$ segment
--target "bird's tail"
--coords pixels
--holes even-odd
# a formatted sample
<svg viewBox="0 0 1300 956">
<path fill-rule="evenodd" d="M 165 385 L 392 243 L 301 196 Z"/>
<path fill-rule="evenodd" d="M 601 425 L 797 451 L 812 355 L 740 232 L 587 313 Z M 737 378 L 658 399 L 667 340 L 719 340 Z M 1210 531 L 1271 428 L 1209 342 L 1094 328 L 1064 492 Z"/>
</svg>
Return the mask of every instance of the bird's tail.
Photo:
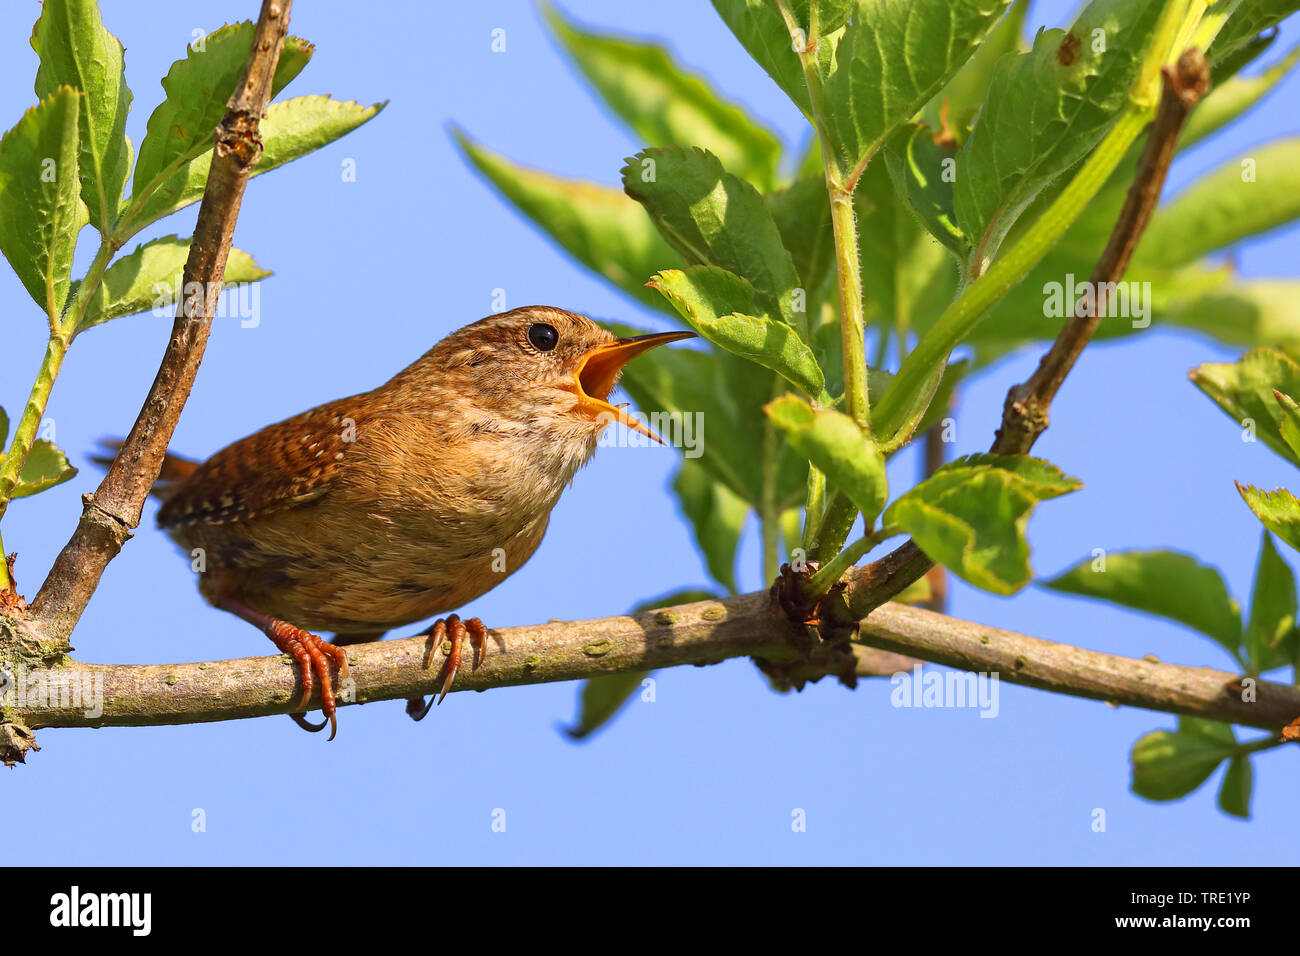
<svg viewBox="0 0 1300 956">
<path fill-rule="evenodd" d="M 183 483 L 195 470 L 200 463 L 168 451 L 165 456 L 160 473 L 149 493 L 164 502 L 179 484 Z M 99 441 L 99 451 L 88 456 L 90 461 L 106 470 L 112 463 L 123 444 L 123 440 L 116 438 L 104 438 Z"/>
</svg>

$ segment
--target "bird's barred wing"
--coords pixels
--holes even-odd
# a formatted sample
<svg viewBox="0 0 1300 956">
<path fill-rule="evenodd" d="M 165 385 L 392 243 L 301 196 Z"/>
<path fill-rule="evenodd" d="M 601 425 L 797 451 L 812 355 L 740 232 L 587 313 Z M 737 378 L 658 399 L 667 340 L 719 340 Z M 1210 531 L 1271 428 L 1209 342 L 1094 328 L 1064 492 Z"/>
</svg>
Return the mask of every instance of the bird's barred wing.
<svg viewBox="0 0 1300 956">
<path fill-rule="evenodd" d="M 165 529 L 198 522 L 216 524 L 249 520 L 261 515 L 313 502 L 328 492 L 331 479 L 354 449 L 364 426 L 357 418 L 366 414 L 364 395 L 328 403 L 271 426 L 226 447 L 198 466 L 169 496 L 158 513 L 158 524 Z"/>
</svg>

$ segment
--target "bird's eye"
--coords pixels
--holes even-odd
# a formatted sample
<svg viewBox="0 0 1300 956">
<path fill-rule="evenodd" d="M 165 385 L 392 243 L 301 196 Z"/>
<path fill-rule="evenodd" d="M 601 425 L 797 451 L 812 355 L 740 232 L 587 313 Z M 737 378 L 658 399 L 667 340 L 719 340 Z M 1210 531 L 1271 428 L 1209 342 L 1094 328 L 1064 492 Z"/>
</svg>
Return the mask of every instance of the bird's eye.
<svg viewBox="0 0 1300 956">
<path fill-rule="evenodd" d="M 558 343 L 558 332 L 552 325 L 544 323 L 534 323 L 528 328 L 527 336 L 531 345 L 540 351 L 552 351 Z"/>
</svg>

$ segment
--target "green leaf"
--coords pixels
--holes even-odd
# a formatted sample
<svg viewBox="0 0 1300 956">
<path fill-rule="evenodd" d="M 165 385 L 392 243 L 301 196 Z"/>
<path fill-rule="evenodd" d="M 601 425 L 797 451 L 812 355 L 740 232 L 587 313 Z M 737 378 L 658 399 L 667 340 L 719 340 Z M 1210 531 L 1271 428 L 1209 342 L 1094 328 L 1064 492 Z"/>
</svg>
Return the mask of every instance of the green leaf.
<svg viewBox="0 0 1300 956">
<path fill-rule="evenodd" d="M 78 170 L 78 116 L 81 93 L 64 86 L 24 114 L 18 124 L 0 139 L 0 248 L 25 288 L 55 323 L 67 300 L 73 255 L 78 233 L 87 220 L 87 210 L 80 197 Z"/>
<path fill-rule="evenodd" d="M 1131 754 L 1132 779 L 1131 786 L 1134 793 L 1148 800 L 1167 801 L 1179 799 L 1191 793 L 1207 780 L 1222 761 L 1232 756 L 1235 745 L 1231 740 L 1227 742 L 1201 734 L 1184 730 L 1185 721 L 1181 718 L 1179 732 L 1157 731 L 1146 735 L 1137 741 Z"/>
<path fill-rule="evenodd" d="M 865 300 L 873 318 L 896 334 L 900 331 L 909 331 L 941 312 L 952 301 L 958 270 L 941 245 L 930 238 L 892 181 L 886 161 L 867 166 L 853 198 L 859 237 L 859 260 Z"/>
<path fill-rule="evenodd" d="M 812 119 L 812 109 L 801 62 L 793 47 L 790 30 L 776 6 L 768 0 L 712 0 L 714 8 L 751 56 L 795 103 L 807 118 Z M 823 77 L 829 72 L 839 31 L 822 36 L 817 48 L 818 73 Z"/>
<path fill-rule="evenodd" d="M 996 65 L 983 109 L 958 158 L 955 188 L 955 207 L 960 227 L 971 243 L 970 264 L 979 267 L 992 260 L 1010 227 L 1042 188 L 1081 160 L 1099 142 L 1125 104 L 1164 4 L 1161 0 L 1095 0 L 1082 11 L 1068 32 L 1057 29 L 1040 31 L 1030 52 L 1001 58 Z"/>
<path fill-rule="evenodd" d="M 1300 136 L 1267 143 L 1225 163 L 1194 182 L 1156 212 L 1142 238 L 1136 261 L 1169 268 L 1182 265 L 1252 236 L 1282 226 L 1300 216 Z"/>
<path fill-rule="evenodd" d="M 780 233 L 761 196 L 751 184 L 725 171 L 716 157 L 704 150 L 671 147 L 645 149 L 628 160 L 622 171 L 625 192 L 645 207 L 666 241 L 692 264 L 719 266 L 748 280 L 756 291 L 761 310 L 797 326 L 793 295 L 800 282 L 790 254 L 782 244 Z"/>
<path fill-rule="evenodd" d="M 179 300 L 179 292 L 191 241 L 173 235 L 153 240 L 137 247 L 131 254 L 119 258 L 105 271 L 101 284 L 88 305 L 84 318 L 75 333 L 115 318 L 151 310 L 165 310 L 170 316 Z M 228 288 L 259 280 L 272 274 L 259 266 L 250 255 L 236 248 L 231 248 L 222 283 Z"/>
<path fill-rule="evenodd" d="M 1253 785 L 1253 772 L 1249 756 L 1237 756 L 1230 759 L 1218 793 L 1218 806 L 1225 813 L 1245 819 L 1250 819 L 1250 808 Z"/>
<path fill-rule="evenodd" d="M 656 349 L 625 367 L 621 383 L 641 411 L 664 411 L 699 416 L 709 430 L 699 461 L 708 471 L 755 508 L 764 501 L 762 463 L 767 453 L 763 404 L 771 399 L 773 374 L 745 360 L 716 349 L 707 352 L 685 349 Z M 802 459 L 788 451 L 777 461 L 776 502 L 786 508 L 801 500 L 807 465 Z M 639 335 L 644 331 L 616 323 L 604 324 L 617 335 Z"/>
<path fill-rule="evenodd" d="M 355 102 L 334 100 L 324 95 L 309 95 L 271 104 L 259 125 L 259 132 L 263 142 L 262 154 L 250 173 L 251 177 L 260 175 L 323 147 L 367 122 L 384 109 L 386 102 L 363 106 Z M 189 161 L 156 188 L 132 217 L 132 230 L 138 231 L 153 222 L 201 199 L 206 185 L 212 157 L 210 149 Z"/>
<path fill-rule="evenodd" d="M 1011 594 L 1023 588 L 1032 579 L 1025 528 L 1036 503 L 1077 490 L 1083 485 L 1046 461 L 1025 456 L 999 455 L 971 455 L 947 464 L 895 501 L 886 511 L 882 523 L 886 530 L 910 533 L 919 547 L 931 558 L 975 586 L 999 594 Z"/>
<path fill-rule="evenodd" d="M 662 293 L 703 337 L 726 350 L 775 371 L 814 399 L 824 396 L 825 380 L 811 350 L 788 324 L 742 313 L 757 310 L 754 288 L 745 280 L 723 269 L 705 266 L 692 266 L 685 270 L 666 270 L 657 274 L 648 284 Z"/>
<path fill-rule="evenodd" d="M 10 421 L 4 409 L 0 407 L 0 451 L 4 448 L 8 440 Z"/>
<path fill-rule="evenodd" d="M 1295 549 L 1300 550 L 1300 501 L 1288 490 L 1281 488 L 1269 492 L 1237 482 L 1236 486 L 1243 499 L 1267 529 L 1271 531 Z"/>
<path fill-rule="evenodd" d="M 796 396 L 786 395 L 771 402 L 765 409 L 769 419 L 781 429 L 792 447 L 826 475 L 831 484 L 842 491 L 863 513 L 867 526 L 871 527 L 887 500 L 888 490 L 884 459 L 872 439 L 848 415 L 829 409 L 815 409 Z"/>
<path fill-rule="evenodd" d="M 1254 279 L 1240 280 L 1227 276 L 1217 286 L 1187 295 L 1176 294 L 1187 291 L 1188 270 L 1183 270 L 1171 277 L 1176 293 L 1174 298 L 1162 301 L 1158 293 L 1153 296 L 1152 311 L 1160 321 L 1195 330 L 1227 344 L 1246 347 L 1271 346 L 1300 350 L 1300 279 Z M 1170 289 L 1168 284 L 1162 286 L 1153 281 L 1153 290 Z M 1149 271 L 1145 270 L 1137 278 L 1147 278 Z M 1180 279 L 1184 281 L 1181 291 L 1177 285 Z"/>
<path fill-rule="evenodd" d="M 1279 431 L 1283 440 L 1294 454 L 1300 455 L 1300 404 L 1289 396 L 1275 389 L 1272 394 L 1284 413 L 1279 423 Z"/>
<path fill-rule="evenodd" d="M 1170 619 L 1211 637 L 1237 658 L 1240 653 L 1242 629 L 1238 605 L 1231 597 L 1219 572 L 1186 554 L 1165 550 L 1116 552 L 1082 562 L 1043 585 L 1053 590 L 1108 601 L 1136 610 Z"/>
<path fill-rule="evenodd" d="M 648 672 L 634 671 L 591 678 L 583 682 L 580 701 L 580 713 L 576 723 L 565 731 L 571 739 L 578 740 L 585 738 L 604 725 L 628 702 L 646 676 Z"/>
<path fill-rule="evenodd" d="M 1300 8 L 1299 0 L 1241 0 L 1209 48 L 1208 55 L 1212 71 L 1217 71 L 1223 61 L 1227 60 L 1257 37 L 1261 33 L 1271 28 Z"/>
<path fill-rule="evenodd" d="M 892 131 L 917 113 L 972 55 L 1006 10 L 1010 0 L 874 0 L 859 5 L 853 20 L 838 43 L 835 62 L 826 90 L 827 125 L 852 169 L 868 161 Z"/>
<path fill-rule="evenodd" d="M 603 726 L 627 703 L 649 672 L 626 672 L 595 677 L 583 682 L 580 700 L 580 712 L 576 723 L 565 731 L 570 738 L 576 740 L 584 739 Z M 635 614 L 663 607 L 717 598 L 713 592 L 695 589 L 687 589 L 638 604 L 630 613 Z"/>
<path fill-rule="evenodd" d="M 451 133 L 468 161 L 519 211 L 529 218 L 578 261 L 636 299 L 659 310 L 676 314 L 660 294 L 648 289 L 644 284 L 656 271 L 681 264 L 681 257 L 664 241 L 643 209 L 620 190 L 582 181 L 563 178 L 518 165 L 478 145 L 455 128 Z"/>
<path fill-rule="evenodd" d="M 971 361 L 964 359 L 942 368 L 936 384 L 924 394 L 929 396 L 923 401 L 919 401 L 908 410 L 899 429 L 889 436 L 877 432 L 877 442 L 887 455 L 892 454 L 916 436 L 935 424 L 947 414 L 954 389 L 970 370 Z M 872 394 L 883 393 L 894 378 L 893 374 L 883 370 L 870 369 L 868 378 L 869 390 Z M 878 424 L 873 419 L 873 427 Z"/>
<path fill-rule="evenodd" d="M 112 228 L 131 164 L 131 148 L 124 131 L 132 97 L 125 80 L 123 46 L 103 25 L 96 0 L 45 0 L 31 38 L 31 45 L 41 59 L 34 86 L 38 99 L 45 99 L 63 86 L 75 88 L 84 94 L 79 111 L 79 168 L 81 195 L 88 208 L 89 222 L 105 233 Z"/>
<path fill-rule="evenodd" d="M 1243 428 L 1253 430 L 1254 434 L 1276 453 L 1300 467 L 1300 455 L 1292 451 L 1281 434 L 1281 422 L 1288 416 L 1272 394 L 1276 390 L 1292 396 L 1300 395 L 1300 365 L 1282 352 L 1272 349 L 1256 349 L 1246 353 L 1233 363 L 1205 363 L 1188 373 L 1191 381 L 1216 403 Z"/>
<path fill-rule="evenodd" d="M 62 451 L 50 442 L 43 439 L 37 439 L 33 443 L 26 461 L 20 473 L 12 494 L 13 498 L 31 496 L 69 480 L 77 474 L 77 469 L 70 464 Z"/>
<path fill-rule="evenodd" d="M 1300 45 L 1296 45 L 1276 63 L 1260 73 L 1246 77 L 1234 76 L 1224 82 L 1216 79 L 1212 90 L 1193 110 L 1179 139 L 1179 150 L 1185 149 L 1244 115 L 1261 100 L 1275 90 L 1291 72 L 1300 58 Z"/>
<path fill-rule="evenodd" d="M 1255 573 L 1249 617 L 1245 631 L 1245 645 L 1251 673 L 1257 675 L 1275 668 L 1290 665 L 1297 659 L 1296 648 L 1297 593 L 1293 572 L 1274 547 L 1270 533 L 1265 529 Z"/>
<path fill-rule="evenodd" d="M 750 511 L 749 505 L 724 484 L 716 480 L 698 459 L 684 458 L 673 483 L 673 489 L 692 528 L 697 546 L 703 556 L 710 575 L 730 593 L 737 593 L 735 574 L 736 555 L 740 536 Z"/>
<path fill-rule="evenodd" d="M 766 194 L 765 201 L 779 232 L 782 243 L 789 252 L 806 295 L 804 312 L 815 314 L 834 271 L 835 252 L 829 200 L 823 174 L 819 172 L 815 175 L 804 175 L 789 187 Z"/>
<path fill-rule="evenodd" d="M 673 144 L 702 146 L 719 157 L 724 166 L 766 190 L 773 186 L 781 145 L 772 132 L 752 119 L 740 107 L 724 101 L 701 77 L 683 69 L 662 46 L 639 40 L 586 30 L 548 3 L 542 11 L 557 42 L 616 116 L 622 119 L 641 141 L 658 147 Z"/>
<path fill-rule="evenodd" d="M 929 102 L 924 111 L 924 123 L 934 129 L 950 129 L 958 140 L 964 140 L 967 129 L 985 98 L 996 62 L 1005 53 L 1021 51 L 1022 45 L 1021 38 L 1029 5 L 1028 0 L 1016 0 L 988 34 L 981 45 L 965 64 Z"/>
<path fill-rule="evenodd" d="M 162 82 L 166 97 L 150 116 L 145 137 L 140 146 L 133 178 L 132 200 L 144 200 L 160 182 L 167 180 L 191 160 L 214 147 L 214 129 L 224 116 L 250 53 L 254 30 L 252 22 L 226 25 L 206 35 L 188 48 L 186 58 L 175 62 Z M 285 39 L 272 84 L 272 95 L 276 94 L 305 67 L 313 52 L 312 45 L 297 37 L 289 36 Z"/>
<path fill-rule="evenodd" d="M 956 221 L 953 188 L 957 147 L 955 143 L 936 141 L 935 134 L 925 125 L 909 125 L 902 128 L 899 136 L 890 139 L 885 154 L 887 168 L 896 188 L 906 199 L 929 233 L 960 258 L 966 253 L 967 241 Z"/>
</svg>

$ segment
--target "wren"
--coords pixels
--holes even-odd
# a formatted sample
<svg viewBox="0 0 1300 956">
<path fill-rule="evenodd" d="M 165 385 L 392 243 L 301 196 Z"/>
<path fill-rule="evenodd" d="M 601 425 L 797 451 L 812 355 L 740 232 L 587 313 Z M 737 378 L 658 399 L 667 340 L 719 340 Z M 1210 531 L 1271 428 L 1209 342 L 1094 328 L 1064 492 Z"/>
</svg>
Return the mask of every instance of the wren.
<svg viewBox="0 0 1300 956">
<path fill-rule="evenodd" d="M 163 500 L 157 523 L 188 553 L 203 548 L 206 568 L 198 579 L 205 600 L 259 627 L 295 664 L 304 711 L 317 682 L 333 740 L 336 696 L 331 668 L 347 676 L 345 644 L 379 639 L 385 632 L 459 607 L 494 588 L 537 550 L 560 494 L 594 453 L 602 430 L 614 421 L 658 439 L 644 424 L 607 400 L 626 362 L 654 346 L 694 336 L 680 331 L 619 339 L 583 315 L 545 306 L 532 306 L 486 317 L 453 333 L 384 384 L 368 392 L 324 404 L 242 438 L 200 463 L 169 454 L 155 491 Z M 454 614 L 430 628 L 430 659 L 447 638 L 451 641 L 439 703 L 454 683 L 467 640 L 482 659 L 488 631 L 477 618 L 464 622 Z M 430 707 L 417 697 L 407 709 L 418 720 Z M 333 644 L 320 639 L 313 631 L 334 632 Z"/>
</svg>

